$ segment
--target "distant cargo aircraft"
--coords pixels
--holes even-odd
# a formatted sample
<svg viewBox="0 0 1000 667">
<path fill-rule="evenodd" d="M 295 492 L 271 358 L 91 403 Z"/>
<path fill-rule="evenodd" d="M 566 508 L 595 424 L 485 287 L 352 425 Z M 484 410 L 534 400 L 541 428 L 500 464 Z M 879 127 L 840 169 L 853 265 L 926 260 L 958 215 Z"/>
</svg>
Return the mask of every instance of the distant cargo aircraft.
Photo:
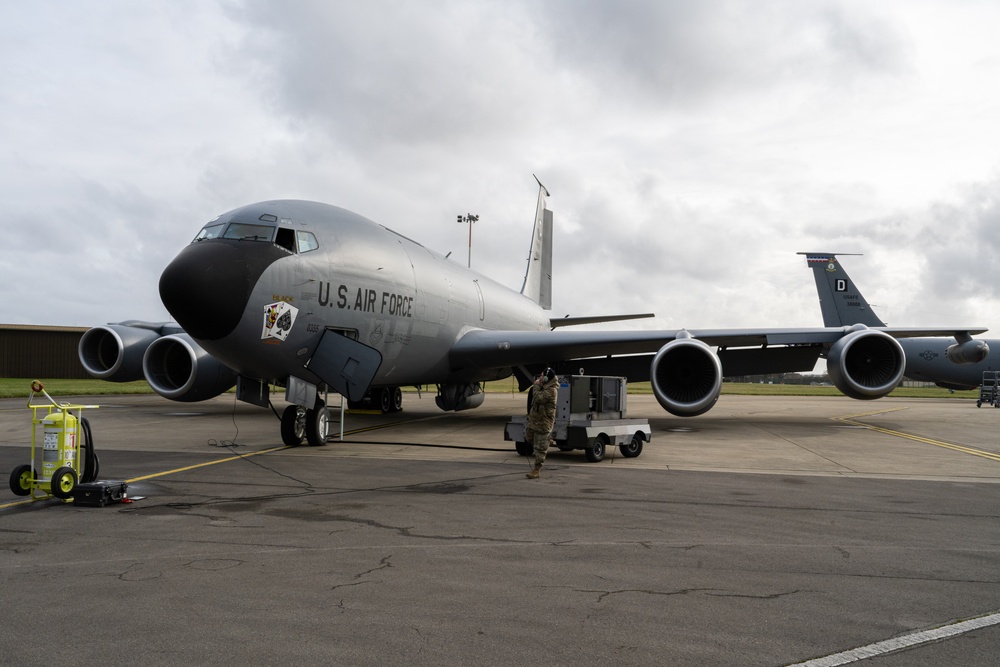
<svg viewBox="0 0 1000 667">
<path fill-rule="evenodd" d="M 177 401 L 204 400 L 237 385 L 237 399 L 271 408 L 271 387 L 282 387 L 288 405 L 281 417 L 281 434 L 285 444 L 322 444 L 326 439 L 328 410 L 320 394 L 326 387 L 356 402 L 372 395 L 385 411 L 401 408 L 400 386 L 437 386 L 436 404 L 443 410 L 465 410 L 483 403 L 482 382 L 516 376 L 523 391 L 538 371 L 550 365 L 560 372 L 625 375 L 635 382 L 649 380 L 659 404 L 674 415 L 693 416 L 709 410 L 719 398 L 723 376 L 810 370 L 820 355 L 826 355 L 833 383 L 849 397 L 875 399 L 891 392 L 903 374 L 905 359 L 897 337 L 980 333 L 983 328 L 899 329 L 860 326 L 799 329 L 730 329 L 634 331 L 565 331 L 565 326 L 622 319 L 636 316 L 553 318 L 550 313 L 552 215 L 547 206 L 548 191 L 540 184 L 525 281 L 519 294 L 390 229 L 344 209 L 313 202 L 286 200 L 260 202 L 232 210 L 205 224 L 163 272 L 159 284 L 160 297 L 177 324 L 127 322 L 96 327 L 85 333 L 78 347 L 82 364 L 93 375 L 113 382 L 145 378 L 158 394 Z"/>
<path fill-rule="evenodd" d="M 959 334 L 954 338 L 908 338 L 899 341 L 906 355 L 905 376 L 913 380 L 932 382 L 944 388 L 960 390 L 977 388 L 982 382 L 984 371 L 996 371 L 1000 365 L 989 357 L 990 347 L 1000 350 L 1000 340 L 973 339 L 968 335 Z M 812 269 L 820 302 L 824 325 L 830 327 L 860 324 L 872 327 L 885 327 L 885 323 L 878 317 L 837 258 L 837 253 L 813 252 L 799 252 L 807 258 L 807 266 Z"/>
</svg>

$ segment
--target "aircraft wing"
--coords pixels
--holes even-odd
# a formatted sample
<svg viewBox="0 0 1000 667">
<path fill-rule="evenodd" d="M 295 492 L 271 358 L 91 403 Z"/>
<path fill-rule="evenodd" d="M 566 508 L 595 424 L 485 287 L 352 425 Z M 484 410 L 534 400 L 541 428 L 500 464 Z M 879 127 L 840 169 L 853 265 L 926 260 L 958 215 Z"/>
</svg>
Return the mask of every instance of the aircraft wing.
<svg viewBox="0 0 1000 667">
<path fill-rule="evenodd" d="M 750 347 L 804 345 L 831 345 L 856 329 L 852 327 L 825 327 L 819 328 L 723 329 L 694 329 L 635 331 L 544 331 L 540 332 L 471 330 L 456 341 L 451 352 L 453 362 L 481 367 L 507 366 L 613 355 L 625 355 L 655 352 L 675 339 L 697 339 L 710 346 L 726 347 Z M 881 327 L 870 329 L 885 333 L 895 338 L 972 335 L 984 332 L 984 327 L 954 328 L 904 328 Z"/>
</svg>

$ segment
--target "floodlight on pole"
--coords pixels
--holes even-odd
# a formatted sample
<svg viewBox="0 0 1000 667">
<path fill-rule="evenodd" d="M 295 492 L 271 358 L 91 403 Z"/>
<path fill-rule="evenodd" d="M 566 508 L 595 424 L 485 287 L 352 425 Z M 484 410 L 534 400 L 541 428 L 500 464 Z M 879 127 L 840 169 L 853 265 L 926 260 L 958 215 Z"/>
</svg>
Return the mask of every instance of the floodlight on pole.
<svg viewBox="0 0 1000 667">
<path fill-rule="evenodd" d="M 460 215 L 457 216 L 457 221 L 459 224 L 466 223 L 469 225 L 468 258 L 468 267 L 471 268 L 472 229 L 472 225 L 479 220 L 479 215 L 469 213 L 464 216 Z"/>
</svg>

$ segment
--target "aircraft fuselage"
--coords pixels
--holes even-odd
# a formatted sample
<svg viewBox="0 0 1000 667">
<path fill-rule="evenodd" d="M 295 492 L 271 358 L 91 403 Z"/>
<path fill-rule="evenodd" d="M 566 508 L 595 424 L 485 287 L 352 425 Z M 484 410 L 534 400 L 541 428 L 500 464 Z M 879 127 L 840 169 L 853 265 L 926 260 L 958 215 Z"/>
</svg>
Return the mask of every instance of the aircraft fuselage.
<svg viewBox="0 0 1000 667">
<path fill-rule="evenodd" d="M 504 376 L 509 372 L 452 367 L 448 353 L 455 341 L 471 328 L 537 331 L 548 329 L 548 316 L 535 302 L 382 226 L 346 210 L 324 204 L 296 201 L 271 201 L 246 206 L 222 215 L 203 229 L 203 237 L 181 251 L 161 275 L 160 292 L 168 311 L 200 346 L 241 375 L 275 382 L 287 377 L 290 368 L 302 368 L 310 358 L 324 332 L 334 330 L 379 351 L 383 358 L 372 385 L 403 385 L 481 381 Z M 320 380 L 304 368 L 296 375 L 312 383 Z"/>
</svg>

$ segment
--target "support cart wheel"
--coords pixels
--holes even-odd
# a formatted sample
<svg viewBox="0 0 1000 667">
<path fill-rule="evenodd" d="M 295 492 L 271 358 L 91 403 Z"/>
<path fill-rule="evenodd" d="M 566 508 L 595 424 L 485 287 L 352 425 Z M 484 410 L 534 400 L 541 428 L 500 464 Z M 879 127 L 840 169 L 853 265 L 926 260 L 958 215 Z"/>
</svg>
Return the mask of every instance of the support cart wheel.
<svg viewBox="0 0 1000 667">
<path fill-rule="evenodd" d="M 515 448 L 518 454 L 522 456 L 529 456 L 533 454 L 534 449 L 531 443 L 521 441 L 517 441 L 515 444 Z"/>
<path fill-rule="evenodd" d="M 316 407 L 306 411 L 306 438 L 310 446 L 320 446 L 325 445 L 328 433 L 329 423 L 329 413 L 325 403 L 321 400 L 317 400 Z"/>
<path fill-rule="evenodd" d="M 299 446 L 302 442 L 305 436 L 306 430 L 306 409 L 297 405 L 289 405 L 284 409 L 281 419 L 281 435 L 283 443 L 287 446 Z"/>
<path fill-rule="evenodd" d="M 77 474 L 75 470 L 68 466 L 63 466 L 56 470 L 51 479 L 51 494 L 57 498 L 64 499 L 70 498 L 77 483 Z"/>
<path fill-rule="evenodd" d="M 10 475 L 10 489 L 16 495 L 21 496 L 25 496 L 29 494 L 31 490 L 31 486 L 35 478 L 34 471 L 30 464 L 24 464 L 15 468 Z"/>
<path fill-rule="evenodd" d="M 629 443 L 620 445 L 619 449 L 624 457 L 629 458 L 638 457 L 642 451 L 644 440 L 641 433 L 636 432 Z"/>
<path fill-rule="evenodd" d="M 591 462 L 599 462 L 603 460 L 606 448 L 609 442 L 608 437 L 604 434 L 599 434 L 591 447 L 586 449 L 585 452 L 587 460 Z"/>
</svg>

